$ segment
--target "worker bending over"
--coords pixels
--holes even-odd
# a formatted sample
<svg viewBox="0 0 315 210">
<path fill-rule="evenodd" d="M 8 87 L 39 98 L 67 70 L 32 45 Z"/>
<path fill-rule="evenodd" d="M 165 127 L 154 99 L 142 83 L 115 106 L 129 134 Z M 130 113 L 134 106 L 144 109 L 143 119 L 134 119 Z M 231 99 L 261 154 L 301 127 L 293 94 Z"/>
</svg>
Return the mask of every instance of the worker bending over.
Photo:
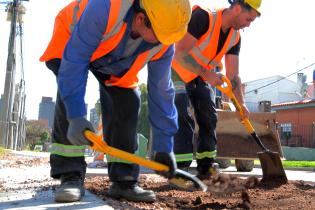
<svg viewBox="0 0 315 210">
<path fill-rule="evenodd" d="M 101 107 L 102 111 L 103 131 L 107 144 L 118 149 L 133 153 L 137 150 L 136 132 L 140 103 L 140 93 L 137 87 L 138 80 L 137 75 L 146 64 L 148 68 L 148 99 L 150 119 L 153 132 L 153 140 L 154 160 L 168 165 L 171 171 L 163 174 L 167 177 L 172 177 L 176 164 L 173 149 L 173 137 L 177 130 L 177 113 L 174 103 L 174 89 L 171 79 L 171 64 L 174 52 L 174 47 L 173 43 L 181 39 L 187 31 L 187 27 L 191 14 L 190 0 L 170 0 L 76 0 L 60 11 L 56 18 L 53 36 L 44 54 L 41 58 L 57 77 L 58 85 L 53 133 L 53 141 L 50 161 L 52 177 L 60 179 L 61 183 L 55 194 L 55 201 L 60 202 L 71 202 L 80 200 L 84 193 L 84 181 L 86 170 L 86 163 L 84 159 L 84 152 L 85 146 L 90 144 L 83 134 L 85 129 L 93 130 L 91 123 L 85 119 L 87 112 L 84 99 L 89 69 L 99 81 Z M 108 164 L 108 170 L 109 178 L 112 183 L 108 192 L 109 196 L 135 201 L 151 202 L 155 200 L 154 191 L 141 189 L 137 184 L 139 173 L 139 166 L 113 158 Z"/>
</svg>

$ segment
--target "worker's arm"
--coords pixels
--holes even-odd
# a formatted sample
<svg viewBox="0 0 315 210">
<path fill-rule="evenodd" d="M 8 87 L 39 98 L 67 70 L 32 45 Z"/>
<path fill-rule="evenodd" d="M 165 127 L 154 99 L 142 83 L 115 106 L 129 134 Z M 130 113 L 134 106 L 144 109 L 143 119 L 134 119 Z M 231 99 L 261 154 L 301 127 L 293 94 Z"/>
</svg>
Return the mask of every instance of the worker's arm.
<svg viewBox="0 0 315 210">
<path fill-rule="evenodd" d="M 157 152 L 164 152 L 169 153 L 173 151 L 173 137 L 177 131 L 178 127 L 177 120 L 177 111 L 174 102 L 175 92 L 173 84 L 171 78 L 171 64 L 174 52 L 174 47 L 175 46 L 171 45 L 161 58 L 157 60 L 148 63 L 148 94 L 149 116 L 150 122 L 152 126 L 153 136 L 153 150 Z"/>
<path fill-rule="evenodd" d="M 90 58 L 98 46 L 102 38 L 103 33 L 106 29 L 110 5 L 110 1 L 106 0 L 107 1 L 90 1 L 76 26 L 66 47 L 63 54 L 63 57 L 59 71 L 58 78 L 58 87 L 66 107 L 67 115 L 68 118 L 76 118 L 85 116 L 87 113 L 84 99 L 88 74 L 88 69 L 90 61 Z"/>
<path fill-rule="evenodd" d="M 183 39 L 176 43 L 175 58 L 174 58 L 177 63 L 178 63 L 186 69 L 202 77 L 213 86 L 220 85 L 222 84 L 221 75 L 220 73 L 216 73 L 208 70 L 204 68 L 198 63 L 196 61 L 189 53 L 189 52 L 195 45 L 197 41 L 197 39 L 189 33 L 186 33 L 186 34 Z"/>
<path fill-rule="evenodd" d="M 239 57 L 238 55 L 228 54 L 225 57 L 225 61 L 226 73 L 227 77 L 231 82 L 232 86 L 232 90 L 242 109 L 244 113 L 245 117 L 247 117 L 249 116 L 249 112 L 245 104 L 244 97 L 242 89 L 242 84 L 241 79 L 239 75 Z"/>
</svg>

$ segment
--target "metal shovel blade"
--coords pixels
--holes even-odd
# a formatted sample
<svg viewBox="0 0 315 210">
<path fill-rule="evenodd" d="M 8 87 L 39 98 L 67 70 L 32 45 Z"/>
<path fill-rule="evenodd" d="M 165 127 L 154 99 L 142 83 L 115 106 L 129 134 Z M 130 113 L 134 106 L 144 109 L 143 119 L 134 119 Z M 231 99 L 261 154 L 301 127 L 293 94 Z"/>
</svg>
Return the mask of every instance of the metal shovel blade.
<svg viewBox="0 0 315 210">
<path fill-rule="evenodd" d="M 183 190 L 200 190 L 204 192 L 207 191 L 207 187 L 200 179 L 185 171 L 178 169 L 176 169 L 174 177 L 170 178 L 169 181 L 171 184 L 175 185 L 179 188 Z"/>
<path fill-rule="evenodd" d="M 263 177 L 262 182 L 277 182 L 283 184 L 288 182 L 280 157 L 279 153 L 271 151 L 265 147 L 258 136 L 254 130 L 251 134 L 251 135 L 255 140 L 257 144 L 261 147 L 262 151 L 257 153 L 258 157 L 259 157 L 263 173 Z M 248 119 L 246 123 L 250 123 Z M 251 124 L 250 125 L 252 128 Z"/>
<path fill-rule="evenodd" d="M 261 151 L 263 152 L 258 152 L 258 154 L 262 169 L 263 173 L 263 177 L 261 181 L 264 182 L 274 182 L 283 183 L 283 184 L 288 182 L 288 180 L 284 169 L 280 158 L 279 153 L 270 151 Z"/>
<path fill-rule="evenodd" d="M 224 93 L 230 98 L 236 109 L 240 114 L 243 118 L 242 123 L 245 127 L 247 131 L 251 135 L 262 150 L 262 152 L 257 153 L 260 160 L 263 173 L 263 181 L 268 182 L 272 181 L 282 183 L 287 183 L 287 179 L 280 157 L 279 153 L 273 152 L 266 148 L 256 133 L 254 128 L 249 120 L 245 115 L 243 110 L 233 92 L 231 83 L 227 77 L 223 76 L 222 78 L 223 82 L 227 84 L 227 87 L 217 86 L 218 89 Z"/>
</svg>

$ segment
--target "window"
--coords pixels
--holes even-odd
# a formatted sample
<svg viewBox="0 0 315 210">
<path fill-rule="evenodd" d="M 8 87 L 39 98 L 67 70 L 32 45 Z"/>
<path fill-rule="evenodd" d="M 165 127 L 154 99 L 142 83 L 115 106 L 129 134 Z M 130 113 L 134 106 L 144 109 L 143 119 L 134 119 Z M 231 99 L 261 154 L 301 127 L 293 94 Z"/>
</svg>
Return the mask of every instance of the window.
<svg viewBox="0 0 315 210">
<path fill-rule="evenodd" d="M 291 137 L 292 131 L 292 123 L 281 123 L 280 125 L 281 131 L 280 129 L 281 134 L 280 132 L 281 139 L 289 139 Z"/>
</svg>

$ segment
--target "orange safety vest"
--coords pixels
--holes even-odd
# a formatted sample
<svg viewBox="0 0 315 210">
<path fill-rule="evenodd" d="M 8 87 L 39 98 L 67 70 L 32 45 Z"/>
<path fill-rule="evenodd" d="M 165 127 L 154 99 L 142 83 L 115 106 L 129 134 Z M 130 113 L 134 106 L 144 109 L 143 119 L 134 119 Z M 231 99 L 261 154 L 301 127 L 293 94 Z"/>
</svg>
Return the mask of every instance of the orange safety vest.
<svg viewBox="0 0 315 210">
<path fill-rule="evenodd" d="M 76 24 L 81 16 L 89 0 L 75 0 L 60 11 L 55 20 L 53 35 L 49 44 L 43 55 L 40 57 L 40 61 L 44 62 L 56 58 L 62 58 L 63 52 L 66 45 Z M 104 56 L 109 53 L 119 44 L 125 33 L 128 24 L 123 21 L 134 0 L 111 0 L 109 16 L 107 27 L 103 35 L 101 43 L 90 58 L 91 63 L 92 62 L 99 58 Z M 110 79 L 103 82 L 108 86 L 117 86 L 127 88 L 136 88 L 138 84 L 138 80 L 137 75 L 144 66 L 147 63 L 151 60 L 157 60 L 165 53 L 168 48 L 169 47 L 161 44 L 140 54 L 136 59 L 129 70 L 121 77 L 117 77 L 112 75 Z"/>
<path fill-rule="evenodd" d="M 209 15 L 209 27 L 206 33 L 200 37 L 200 38 L 196 43 L 194 47 L 190 50 L 188 54 L 194 58 L 196 62 L 206 69 L 211 70 L 220 65 L 222 57 L 236 44 L 238 43 L 240 36 L 238 30 L 231 29 L 223 46 L 220 52 L 217 55 L 217 50 L 222 22 L 222 10 L 215 11 L 208 11 Z M 179 63 L 173 58 L 172 66 L 177 73 L 186 84 L 199 76 L 186 69 Z M 192 9 L 194 10 L 200 7 L 196 6 Z"/>
</svg>

